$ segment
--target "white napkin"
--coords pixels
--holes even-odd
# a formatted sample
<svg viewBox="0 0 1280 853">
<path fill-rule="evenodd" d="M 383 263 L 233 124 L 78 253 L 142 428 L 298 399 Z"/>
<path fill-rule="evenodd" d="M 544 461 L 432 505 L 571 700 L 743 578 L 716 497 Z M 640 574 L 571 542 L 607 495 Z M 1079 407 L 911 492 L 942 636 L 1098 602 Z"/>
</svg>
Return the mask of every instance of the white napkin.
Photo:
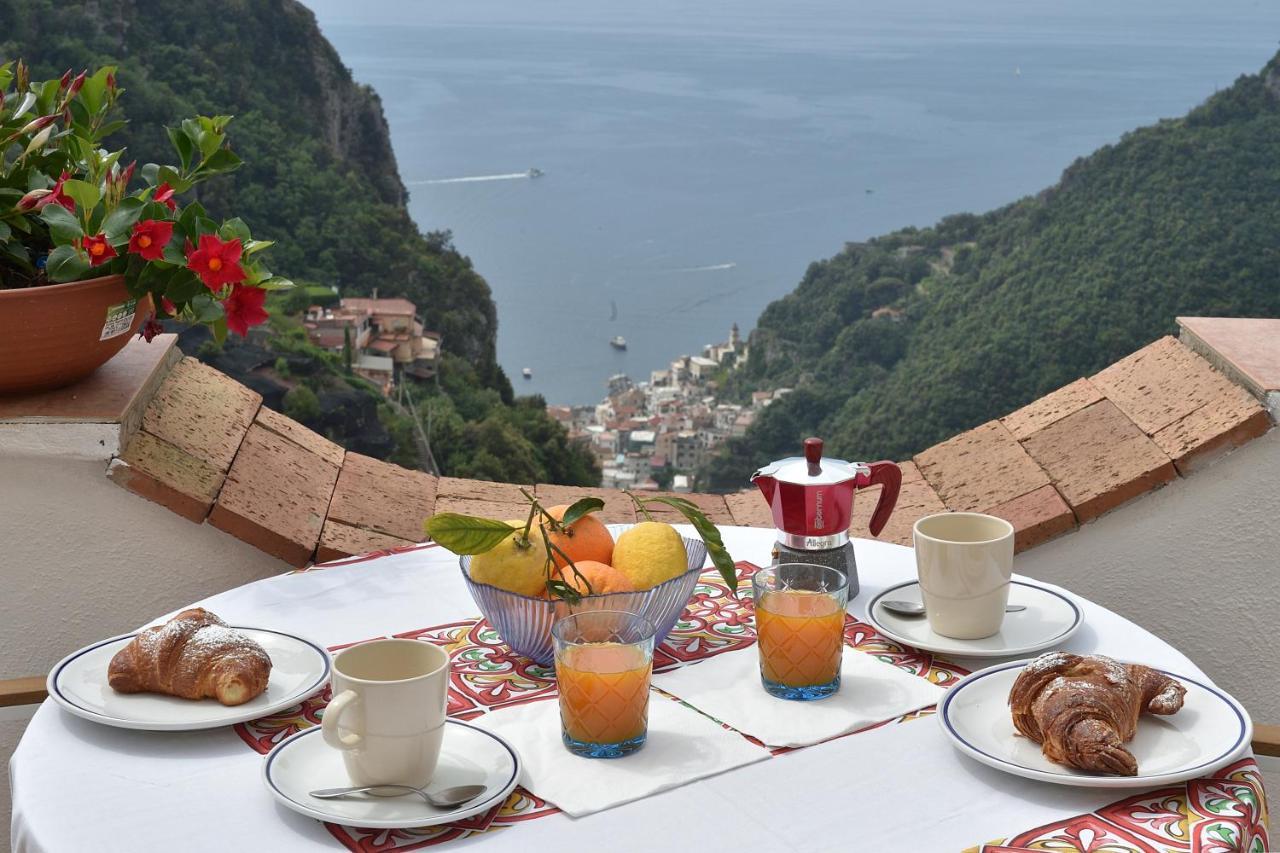
<svg viewBox="0 0 1280 853">
<path fill-rule="evenodd" d="M 618 759 L 589 759 L 570 754 L 562 743 L 558 699 L 545 700 L 497 710 L 470 721 L 506 739 L 518 750 L 523 766 L 521 784 L 537 796 L 552 803 L 572 817 L 581 817 L 770 757 L 770 752 L 685 706 L 659 694 L 651 693 L 648 717 L 648 739 L 641 750 Z"/>
<path fill-rule="evenodd" d="M 779 699 L 766 693 L 761 683 L 756 645 L 653 676 L 652 685 L 678 697 L 712 717 L 773 747 L 807 746 L 881 722 L 938 702 L 945 691 L 931 682 L 846 646 L 842 658 L 840 691 L 822 700 L 798 701 Z"/>
</svg>

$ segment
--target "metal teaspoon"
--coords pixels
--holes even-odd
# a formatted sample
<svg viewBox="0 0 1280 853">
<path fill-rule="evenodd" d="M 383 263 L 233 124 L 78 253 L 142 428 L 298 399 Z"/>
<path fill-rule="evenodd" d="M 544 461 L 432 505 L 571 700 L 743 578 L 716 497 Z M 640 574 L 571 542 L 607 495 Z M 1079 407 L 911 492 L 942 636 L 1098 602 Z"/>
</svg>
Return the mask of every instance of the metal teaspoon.
<svg viewBox="0 0 1280 853">
<path fill-rule="evenodd" d="M 925 615 L 926 611 L 925 606 L 921 603 L 904 600 L 883 600 L 879 603 L 887 610 L 902 616 L 912 617 Z M 1027 606 L 1021 605 L 1008 605 L 1004 610 L 1008 613 L 1024 611 Z"/>
</svg>

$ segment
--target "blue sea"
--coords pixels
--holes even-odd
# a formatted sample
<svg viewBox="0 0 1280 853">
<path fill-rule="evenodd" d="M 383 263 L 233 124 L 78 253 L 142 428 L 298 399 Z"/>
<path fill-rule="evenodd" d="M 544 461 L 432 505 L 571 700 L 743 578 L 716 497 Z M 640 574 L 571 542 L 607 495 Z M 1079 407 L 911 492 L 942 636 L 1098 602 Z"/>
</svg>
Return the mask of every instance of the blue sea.
<svg viewBox="0 0 1280 853">
<path fill-rule="evenodd" d="M 926 226 L 949 213 L 990 210 L 1052 184 L 1072 161 L 1160 117 L 1178 116 L 1243 73 L 1255 73 L 1278 48 L 1280 3 L 1185 0 L 1064 1 L 844 0 L 646 0 L 639 2 L 489 0 L 443 3 L 433 0 L 305 0 L 357 79 L 374 87 L 383 99 L 402 176 L 411 191 L 410 210 L 423 230 L 446 229 L 492 287 L 500 318 L 498 354 L 518 391 L 543 394 L 551 403 L 588 403 L 602 398 L 606 378 L 621 371 L 641 380 L 679 355 L 725 339 L 733 321 L 748 332 L 765 305 L 793 289 L 811 261 L 835 254 L 845 244 L 909 225 Z M 613 335 L 626 336 L 625 353 L 608 346 Z"/>
</svg>

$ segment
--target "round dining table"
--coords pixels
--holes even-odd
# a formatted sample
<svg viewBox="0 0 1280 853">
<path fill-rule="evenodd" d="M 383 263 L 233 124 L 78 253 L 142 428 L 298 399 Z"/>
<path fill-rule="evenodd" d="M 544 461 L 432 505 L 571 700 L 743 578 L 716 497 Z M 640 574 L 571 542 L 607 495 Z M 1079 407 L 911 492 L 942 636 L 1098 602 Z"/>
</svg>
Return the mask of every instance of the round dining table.
<svg viewBox="0 0 1280 853">
<path fill-rule="evenodd" d="M 277 805 L 261 778 L 265 754 L 273 744 L 317 719 L 312 707 L 233 727 L 189 732 L 136 731 L 109 727 L 72 716 L 48 700 L 37 710 L 11 760 L 12 838 L 15 853 L 108 853 L 112 851 L 369 851 L 431 849 L 651 852 L 655 850 L 734 851 L 950 851 L 1023 849 L 1139 851 L 1190 850 L 1187 834 L 1196 830 L 1203 783 L 1229 804 L 1227 816 L 1266 846 L 1261 785 L 1249 754 L 1214 775 L 1155 792 L 1059 786 L 1018 778 L 970 759 L 954 749 L 930 710 L 777 756 L 576 819 L 521 788 L 496 812 L 453 825 L 419 830 L 364 830 L 323 823 Z M 393 634 L 446 644 L 457 666 L 477 664 L 482 678 L 460 681 L 449 712 L 468 720 L 517 700 L 532 678 L 528 664 L 483 627 L 454 555 L 439 546 L 425 545 L 339 561 L 260 580 L 196 602 L 234 625 L 268 628 L 309 638 L 330 649 Z M 1073 652 L 1110 654 L 1209 682 L 1209 677 L 1173 646 L 1101 605 L 1060 589 L 1081 607 L 1085 623 L 1062 647 Z M 848 605 L 849 617 L 865 624 L 867 602 L 882 590 L 916 576 L 912 549 L 878 541 L 854 540 L 861 591 Z M 897 645 L 865 625 L 857 646 L 944 686 L 994 661 L 946 659 Z M 735 560 L 761 566 L 771 562 L 772 530 L 722 527 L 724 541 Z"/>
</svg>

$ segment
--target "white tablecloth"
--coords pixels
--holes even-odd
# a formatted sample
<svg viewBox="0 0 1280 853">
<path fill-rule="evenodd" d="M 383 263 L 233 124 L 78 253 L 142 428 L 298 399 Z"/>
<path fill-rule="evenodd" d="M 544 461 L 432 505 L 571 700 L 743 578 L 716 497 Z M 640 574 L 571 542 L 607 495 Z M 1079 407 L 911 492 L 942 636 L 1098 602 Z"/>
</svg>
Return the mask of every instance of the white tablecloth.
<svg viewBox="0 0 1280 853">
<path fill-rule="evenodd" d="M 485 851 L 582 850 L 646 853 L 666 848 L 700 851 L 955 850 L 1100 807 L 1124 795 L 1116 791 L 1065 788 L 1012 777 L 958 755 L 932 716 L 823 743 L 578 820 L 557 814 L 453 842 L 441 849 L 481 848 Z M 230 729 L 185 733 L 157 733 L 117 730 L 75 718 L 48 701 L 36 712 L 11 762 L 14 853 L 109 851 L 340 851 L 322 824 L 277 806 L 259 776 L 263 760 Z M 309 572 L 268 578 L 198 602 L 234 624 L 259 625 L 307 636 L 331 646 L 478 616 L 451 554 L 437 547 Z M 1204 674 L 1181 653 L 1142 628 L 1078 596 L 1087 621 L 1065 648 L 1082 653 L 1111 653 L 1203 678 Z M 884 588 L 915 576 L 911 549 L 860 539 L 855 544 L 862 589 L 849 611 L 865 620 L 865 603 Z M 724 538 L 735 558 L 767 565 L 772 531 L 725 527 Z M 955 662 L 976 670 L 984 662 L 960 660 Z"/>
</svg>

